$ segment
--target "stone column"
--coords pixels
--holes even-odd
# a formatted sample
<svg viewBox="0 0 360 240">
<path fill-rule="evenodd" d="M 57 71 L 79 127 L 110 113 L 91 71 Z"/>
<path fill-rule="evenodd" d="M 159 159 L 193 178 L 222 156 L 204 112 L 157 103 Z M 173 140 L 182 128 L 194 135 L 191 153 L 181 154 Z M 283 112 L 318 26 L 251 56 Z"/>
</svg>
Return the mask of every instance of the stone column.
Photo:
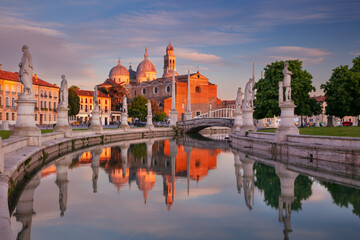
<svg viewBox="0 0 360 240">
<path fill-rule="evenodd" d="M 298 173 L 287 170 L 286 165 L 278 162 L 276 163 L 275 164 L 275 171 L 277 176 L 279 177 L 281 186 L 281 194 L 279 197 L 279 222 L 283 222 L 284 224 L 284 237 L 285 239 L 289 239 L 288 233 L 292 232 L 291 225 L 291 206 L 293 202 L 296 198 L 294 192 L 294 184 L 295 180 L 298 175 Z M 283 209 L 284 203 L 285 205 L 285 209 Z M 284 212 L 285 210 L 285 214 L 284 216 Z"/>
<path fill-rule="evenodd" d="M 238 151 L 236 150 L 232 150 L 232 151 L 234 155 L 234 161 L 235 173 L 237 186 L 238 194 L 241 194 L 241 189 L 243 185 L 242 180 L 242 174 L 241 172 L 242 164 L 240 160 L 240 155 Z"/>
<path fill-rule="evenodd" d="M 31 180 L 25 188 L 18 202 L 16 207 L 16 211 L 14 215 L 15 216 L 17 221 L 22 223 L 23 226 L 21 231 L 18 234 L 17 239 L 21 240 L 30 239 L 31 239 L 31 231 L 32 217 L 35 213 L 33 209 L 34 197 L 34 193 L 36 188 L 40 185 L 41 176 L 40 172 Z"/>
<path fill-rule="evenodd" d="M 10 134 L 11 137 L 16 136 L 25 137 L 29 137 L 28 145 L 41 146 L 41 133 L 40 129 L 36 126 L 34 110 L 36 104 L 36 100 L 32 99 L 25 98 L 21 94 L 16 102 L 17 104 L 17 118 L 15 126 L 11 131 Z"/>
<path fill-rule="evenodd" d="M 154 139 L 150 139 L 146 142 L 147 152 L 147 156 L 146 167 L 149 169 L 151 167 L 152 159 L 152 150 L 154 142 Z"/>
<path fill-rule="evenodd" d="M 257 130 L 255 126 L 254 127 L 253 114 L 254 110 L 251 108 L 244 108 L 243 110 L 242 121 L 242 125 L 241 125 L 239 134 L 243 136 L 245 136 L 247 131 L 255 131 Z"/>
<path fill-rule="evenodd" d="M 297 106 L 292 102 L 294 101 L 285 101 L 279 104 L 281 109 L 281 120 L 279 126 L 276 131 L 275 136 L 275 142 L 279 142 L 286 141 L 287 139 L 287 135 L 299 135 L 299 130 L 296 126 L 294 120 L 294 108 Z"/>
<path fill-rule="evenodd" d="M 0 174 L 0 233 L 1 239 L 6 240 L 13 240 L 13 233 L 12 231 L 10 218 L 8 204 L 8 177 L 4 174 Z M 1 145 L 1 140 L 0 143 Z"/>
<path fill-rule="evenodd" d="M 243 173 L 244 174 L 243 179 L 244 194 L 245 202 L 247 206 L 251 211 L 254 205 L 254 175 L 253 166 L 255 162 L 255 161 L 249 158 L 243 153 L 239 153 L 240 159 L 242 163 Z"/>
<path fill-rule="evenodd" d="M 188 146 L 185 146 L 185 150 L 187 158 L 187 192 L 189 196 L 190 182 L 190 171 L 191 155 L 192 147 Z"/>
<path fill-rule="evenodd" d="M 57 123 L 55 127 L 54 128 L 54 132 L 64 132 L 66 138 L 67 137 L 72 137 L 72 129 L 69 124 L 68 113 L 69 108 L 67 107 L 65 107 L 59 106 L 56 111 L 57 111 Z"/>
<path fill-rule="evenodd" d="M 124 142 L 120 144 L 121 154 L 122 168 L 123 178 L 127 177 L 126 176 L 126 174 L 128 163 L 128 149 L 130 144 L 128 142 Z"/>
<path fill-rule="evenodd" d="M 91 164 L 92 172 L 92 177 L 93 193 L 96 193 L 97 191 L 97 185 L 98 177 L 100 162 L 100 156 L 102 152 L 102 148 L 100 147 L 96 147 L 92 152 L 92 159 Z"/>
<path fill-rule="evenodd" d="M 192 119 L 191 104 L 191 97 L 190 93 L 191 95 L 190 88 L 190 71 L 188 71 L 187 89 L 187 102 L 186 109 L 184 117 L 185 117 L 185 120 L 190 120 Z"/>
<path fill-rule="evenodd" d="M 126 130 L 130 128 L 128 124 L 127 101 L 127 99 L 125 95 L 123 97 L 123 102 L 121 118 L 121 123 L 120 128 Z"/>
<path fill-rule="evenodd" d="M 174 67 L 173 69 L 172 86 L 172 107 L 170 111 L 170 127 L 176 127 L 177 117 L 178 119 L 178 113 L 176 109 L 176 86 L 175 82 Z"/>
<path fill-rule="evenodd" d="M 96 133 L 100 134 L 104 131 L 103 130 L 100 120 L 100 113 L 99 109 L 94 107 L 92 114 L 91 125 L 89 126 L 89 130 L 96 131 Z"/>
<path fill-rule="evenodd" d="M 60 216 L 64 216 L 65 210 L 66 212 L 67 202 L 67 195 L 68 177 L 68 170 L 69 166 L 72 162 L 71 155 L 67 155 L 62 159 L 58 161 L 55 163 L 56 169 L 56 180 L 55 182 L 59 189 L 59 196 Z"/>
<path fill-rule="evenodd" d="M 241 109 L 237 110 L 235 109 L 234 125 L 233 126 L 231 130 L 232 132 L 236 132 L 240 131 L 240 129 L 242 125 L 242 113 Z"/>
</svg>

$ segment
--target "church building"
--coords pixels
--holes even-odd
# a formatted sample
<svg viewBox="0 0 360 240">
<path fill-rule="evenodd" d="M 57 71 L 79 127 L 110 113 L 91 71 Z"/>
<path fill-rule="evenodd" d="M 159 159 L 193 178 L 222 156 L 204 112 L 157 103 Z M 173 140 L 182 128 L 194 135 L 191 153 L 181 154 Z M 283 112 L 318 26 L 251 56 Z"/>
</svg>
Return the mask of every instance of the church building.
<svg viewBox="0 0 360 240">
<path fill-rule="evenodd" d="M 169 41 L 169 44 L 166 48 L 166 53 L 164 56 L 164 64 L 162 77 L 158 78 L 156 76 L 157 72 L 155 66 L 149 59 L 147 48 L 145 48 L 144 60 L 140 62 L 135 72 L 130 65 L 128 69 L 121 65 L 120 59 L 117 65 L 112 68 L 109 73 L 109 78 L 103 83 L 98 86 L 108 88 L 118 84 L 123 85 L 127 91 L 130 100 L 139 95 L 146 97 L 148 99 L 156 101 L 160 108 L 169 116 L 169 112 L 171 108 L 172 77 L 175 76 L 176 108 L 178 112 L 178 121 L 183 118 L 187 102 L 187 74 L 179 75 L 176 70 L 176 57 L 174 53 L 174 48 Z M 190 74 L 190 82 L 191 108 L 193 117 L 205 113 L 209 111 L 210 105 L 213 110 L 217 108 L 217 106 L 221 104 L 221 100 L 217 98 L 217 85 L 210 82 L 208 78 L 198 72 Z"/>
</svg>

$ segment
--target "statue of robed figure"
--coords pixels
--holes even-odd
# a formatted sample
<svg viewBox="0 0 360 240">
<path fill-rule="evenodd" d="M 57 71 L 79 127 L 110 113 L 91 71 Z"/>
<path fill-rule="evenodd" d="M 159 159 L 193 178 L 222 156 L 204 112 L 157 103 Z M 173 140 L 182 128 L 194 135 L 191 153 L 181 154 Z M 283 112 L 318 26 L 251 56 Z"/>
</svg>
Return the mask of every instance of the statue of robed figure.
<svg viewBox="0 0 360 240">
<path fill-rule="evenodd" d="M 32 57 L 29 51 L 27 50 L 29 49 L 27 45 L 24 45 L 22 48 L 23 55 L 20 63 L 19 64 L 19 81 L 23 84 L 24 88 L 24 92 L 19 96 L 22 97 L 26 97 L 30 99 L 33 99 L 32 83 L 33 73 L 33 66 Z"/>
</svg>

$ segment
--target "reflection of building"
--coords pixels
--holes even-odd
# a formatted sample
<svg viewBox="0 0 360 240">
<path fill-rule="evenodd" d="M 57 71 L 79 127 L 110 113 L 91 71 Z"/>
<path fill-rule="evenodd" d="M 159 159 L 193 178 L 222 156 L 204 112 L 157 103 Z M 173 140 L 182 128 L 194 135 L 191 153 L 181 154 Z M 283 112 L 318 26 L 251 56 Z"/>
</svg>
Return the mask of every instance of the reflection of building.
<svg viewBox="0 0 360 240">
<path fill-rule="evenodd" d="M 179 75 L 176 71 L 176 57 L 174 53 L 174 48 L 170 42 L 166 49 L 166 53 L 164 56 L 164 70 L 161 78 L 156 78 L 156 70 L 154 65 L 149 59 L 147 49 L 145 49 L 144 60 L 140 63 L 135 72 L 130 65 L 128 71 L 118 60 L 118 64 L 111 69 L 109 73 L 109 78 L 98 86 L 109 88 L 117 84 L 124 85 L 129 95 L 130 100 L 136 96 L 141 95 L 149 99 L 156 101 L 160 108 L 168 115 L 171 107 L 171 93 L 173 69 L 176 81 L 176 108 L 179 114 L 177 118 L 181 119 L 184 113 L 187 100 L 187 74 Z M 217 97 L 217 85 L 210 83 L 208 78 L 198 72 L 190 74 L 190 78 L 191 108 L 193 112 L 193 116 L 208 112 L 209 110 L 209 105 L 212 104 L 212 109 L 216 109 L 221 102 Z"/>
<path fill-rule="evenodd" d="M 35 122 L 38 124 L 53 124 L 57 122 L 56 118 L 57 116 L 55 110 L 57 106 L 59 93 L 59 87 L 56 86 L 56 84 L 51 84 L 37 77 L 36 73 L 33 78 L 33 96 L 36 101 L 35 112 Z M 13 125 L 16 123 L 17 115 L 17 108 L 15 100 L 17 100 L 19 94 L 23 92 L 23 85 L 19 81 L 18 72 L 10 72 L 1 70 L 1 63 L 0 65 L 0 123 L 3 121 L 9 121 L 9 124 Z"/>
<path fill-rule="evenodd" d="M 140 190 L 143 191 L 144 198 L 144 202 L 146 203 L 148 192 L 154 187 L 156 180 L 156 176 L 155 172 L 149 171 L 141 168 L 136 171 L 136 182 Z"/>
<path fill-rule="evenodd" d="M 76 116 L 79 122 L 85 123 L 89 122 L 92 115 L 91 115 L 93 108 L 93 91 L 81 90 L 76 90 L 76 92 L 80 99 L 80 110 L 78 114 Z M 100 119 L 102 124 L 105 125 L 109 125 L 110 121 L 111 102 L 111 98 L 105 94 L 100 91 L 98 91 L 99 108 L 100 112 Z"/>
</svg>

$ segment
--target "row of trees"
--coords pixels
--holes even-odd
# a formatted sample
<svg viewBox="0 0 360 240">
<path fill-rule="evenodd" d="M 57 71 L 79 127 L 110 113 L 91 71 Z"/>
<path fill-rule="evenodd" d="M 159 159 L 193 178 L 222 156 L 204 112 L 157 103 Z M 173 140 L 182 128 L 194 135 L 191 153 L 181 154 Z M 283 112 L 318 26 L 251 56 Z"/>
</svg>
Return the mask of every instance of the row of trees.
<svg viewBox="0 0 360 240">
<path fill-rule="evenodd" d="M 353 67 L 344 66 L 340 66 L 334 69 L 331 78 L 324 84 L 320 87 L 324 91 L 327 103 L 326 112 L 327 115 L 343 118 L 345 116 L 360 116 L 360 56 L 353 60 Z M 265 68 L 264 78 L 260 79 L 253 88 L 256 89 L 256 99 L 254 102 L 254 118 L 258 119 L 267 118 L 271 118 L 275 116 L 280 116 L 281 112 L 278 100 L 279 95 L 278 90 L 278 84 L 284 77 L 282 71 L 284 67 L 284 61 L 278 61 L 267 65 Z M 312 83 L 312 75 L 307 71 L 302 69 L 302 62 L 298 60 L 288 60 L 289 66 L 289 70 L 293 72 L 291 84 L 292 92 L 292 99 L 297 107 L 295 109 L 295 114 L 301 117 L 308 116 L 318 115 L 322 113 L 321 103 L 310 97 L 310 93 L 316 90 Z M 330 119 L 329 123 L 333 122 Z"/>
</svg>

